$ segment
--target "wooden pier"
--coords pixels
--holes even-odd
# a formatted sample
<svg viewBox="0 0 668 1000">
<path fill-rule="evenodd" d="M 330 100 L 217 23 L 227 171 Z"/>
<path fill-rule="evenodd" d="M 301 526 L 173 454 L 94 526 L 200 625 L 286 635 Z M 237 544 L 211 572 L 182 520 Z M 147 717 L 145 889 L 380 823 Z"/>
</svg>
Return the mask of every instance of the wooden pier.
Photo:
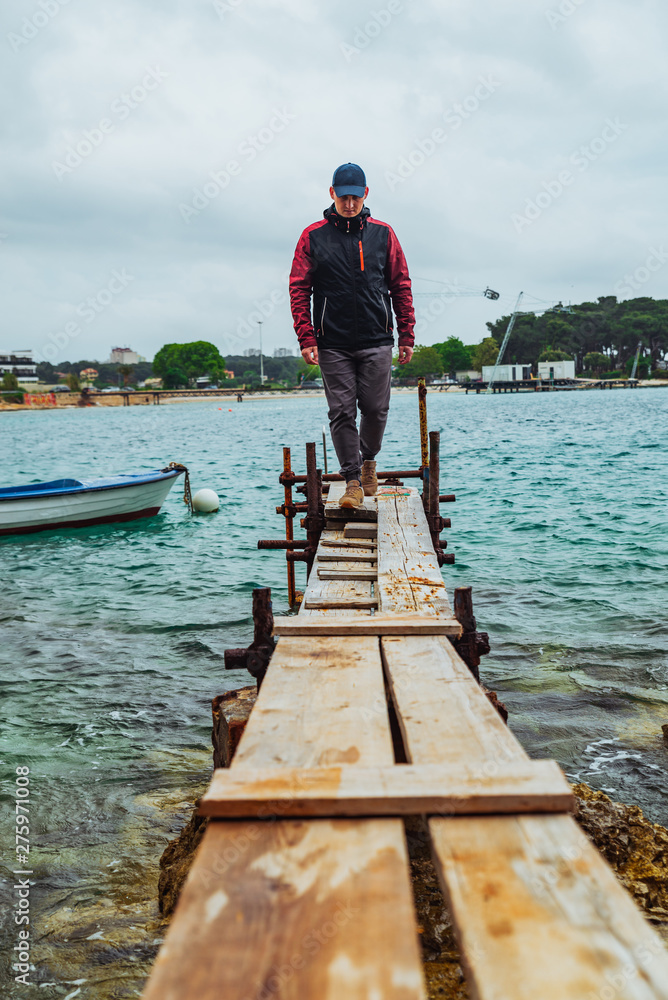
<svg viewBox="0 0 668 1000">
<path fill-rule="evenodd" d="M 436 868 L 456 927 L 471 997 L 487 1000 L 667 1000 L 668 956 L 660 940 L 570 814 L 571 790 L 555 763 L 530 760 L 454 648 L 463 627 L 452 612 L 419 492 L 410 486 L 385 486 L 349 521 L 337 505 L 344 485 L 333 481 L 326 499 L 322 532 L 299 614 L 276 619 L 274 633 L 278 640 L 255 705 L 229 770 L 217 770 L 199 808 L 211 818 L 143 997 L 150 1000 L 422 1000 L 426 997 L 411 888 L 403 814 L 426 814 Z"/>
</svg>

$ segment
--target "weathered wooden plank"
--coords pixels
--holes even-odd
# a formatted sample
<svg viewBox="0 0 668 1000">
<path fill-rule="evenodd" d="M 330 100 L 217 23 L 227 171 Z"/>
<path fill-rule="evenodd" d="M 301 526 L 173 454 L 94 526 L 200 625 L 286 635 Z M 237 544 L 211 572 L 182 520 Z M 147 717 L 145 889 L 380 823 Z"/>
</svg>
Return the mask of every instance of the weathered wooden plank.
<svg viewBox="0 0 668 1000">
<path fill-rule="evenodd" d="M 358 539 L 356 540 L 344 538 L 331 540 L 327 537 L 323 537 L 320 542 L 320 546 L 325 548 L 330 547 L 337 547 L 344 551 L 353 549 L 358 550 L 375 550 L 377 546 L 376 540 L 366 539 Z"/>
<path fill-rule="evenodd" d="M 438 566 L 420 497 L 416 490 L 410 489 L 409 493 L 381 495 L 377 496 L 378 512 L 378 591 L 381 611 L 432 613 L 452 616 L 444 582 Z"/>
<path fill-rule="evenodd" d="M 315 637 L 306 644 L 301 638 L 282 637 L 272 658 L 251 716 L 234 758 L 232 768 L 276 766 L 287 767 L 317 767 L 343 763 L 382 766 L 394 760 L 389 727 L 378 640 L 374 637 L 340 638 Z M 364 725 L 360 726 L 361 706 L 371 711 Z"/>
<path fill-rule="evenodd" d="M 336 552 L 318 551 L 318 563 L 342 562 L 340 563 L 350 562 L 377 563 L 377 553 L 348 552 Z"/>
<path fill-rule="evenodd" d="M 334 568 L 327 566 L 317 570 L 318 576 L 321 580 L 350 580 L 373 581 L 377 580 L 377 569 L 368 567 L 356 569 Z"/>
<path fill-rule="evenodd" d="M 377 602 L 367 603 L 371 598 L 371 581 L 346 580 L 338 581 L 320 579 L 318 573 L 320 566 L 319 556 L 321 551 L 319 547 L 300 608 L 299 617 L 306 618 L 313 613 L 313 608 L 320 609 L 326 607 L 330 616 L 335 617 L 345 613 L 351 607 L 359 609 L 361 614 L 369 615 L 369 608 L 377 607 Z M 341 531 L 325 531 L 320 541 L 326 540 L 335 543 L 343 540 Z M 351 569 L 368 568 L 362 561 L 349 564 Z M 347 604 L 338 605 L 337 602 L 352 599 L 356 602 L 352 606 Z M 325 600 L 325 604 L 319 603 Z"/>
<path fill-rule="evenodd" d="M 394 702 L 404 741 L 413 761 L 421 763 L 449 762 L 453 767 L 462 762 L 476 765 L 492 776 L 499 765 L 528 759 L 526 753 L 474 680 L 467 666 L 446 638 L 437 635 L 382 638 L 381 646 L 389 689 Z"/>
<path fill-rule="evenodd" d="M 668 1000 L 668 960 L 660 942 L 593 846 L 569 816 L 430 818 L 429 825 L 437 869 L 455 924 L 471 993 L 478 1000 L 563 1000 L 567 998 L 630 1000 Z M 438 762 L 458 767 L 464 759 L 474 772 L 494 778 L 502 768 L 528 760 L 525 752 L 495 712 L 448 641 L 432 636 L 381 640 L 384 661 L 409 760 L 416 766 Z"/>
<path fill-rule="evenodd" d="M 423 635 L 461 635 L 462 628 L 459 622 L 453 618 L 409 616 L 382 614 L 354 617 L 333 617 L 327 613 L 318 614 L 314 611 L 309 617 L 304 615 L 277 617 L 274 621 L 274 636 L 289 636 L 328 635 L 332 636 L 359 635 L 405 636 L 414 634 Z"/>
<path fill-rule="evenodd" d="M 358 598 L 354 597 L 339 598 L 333 597 L 325 597 L 323 598 L 304 599 L 303 606 L 307 609 L 316 609 L 323 610 L 327 609 L 336 610 L 369 609 L 378 607 L 378 599 L 362 597 Z"/>
<path fill-rule="evenodd" d="M 236 1000 L 274 996 L 283 1000 L 367 1000 L 375 996 L 390 1000 L 425 1000 L 402 821 L 394 819 L 369 820 L 218 821 L 210 822 L 144 995 L 145 1000 Z M 309 640 L 280 639 L 230 771 L 269 765 L 303 767 L 362 762 L 368 765 L 390 766 L 393 758 L 377 639 L 358 637 Z M 367 710 L 361 724 L 361 706 Z"/>
<path fill-rule="evenodd" d="M 346 490 L 346 483 L 332 483 L 325 504 L 325 517 L 339 518 L 344 517 L 354 517 L 363 520 L 376 520 L 376 497 L 365 497 L 359 507 L 340 507 L 341 499 Z"/>
<path fill-rule="evenodd" d="M 347 765 L 311 768 L 216 769 L 209 788 L 200 801 L 200 815 L 229 818 L 390 816 L 429 814 L 453 815 L 564 812 L 573 810 L 574 795 L 556 762 L 545 760 L 505 764 L 490 778 L 476 768 L 475 773 L 463 764 L 456 768 L 441 765 L 397 765 L 373 768 Z"/>
<path fill-rule="evenodd" d="M 343 534 L 345 539 L 375 539 L 377 536 L 377 525 L 372 523 L 364 524 L 354 524 L 349 522 L 344 526 Z"/>
<path fill-rule="evenodd" d="M 668 996 L 668 955 L 662 943 L 586 836 L 571 817 L 563 816 L 438 819 L 429 822 L 436 863 L 453 916 L 472 993 L 479 1000 L 566 1000 L 666 1000 Z"/>
</svg>

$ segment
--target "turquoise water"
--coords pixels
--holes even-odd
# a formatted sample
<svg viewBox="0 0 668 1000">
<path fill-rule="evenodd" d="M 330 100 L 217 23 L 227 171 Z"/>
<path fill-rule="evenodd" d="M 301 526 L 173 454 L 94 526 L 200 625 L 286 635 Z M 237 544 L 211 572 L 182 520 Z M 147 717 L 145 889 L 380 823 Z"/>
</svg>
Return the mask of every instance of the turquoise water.
<svg viewBox="0 0 668 1000">
<path fill-rule="evenodd" d="M 0 674 L 3 708 L 0 738 L 3 804 L 8 804 L 17 765 L 31 768 L 34 982 L 41 984 L 40 999 L 137 996 L 161 934 L 155 903 L 157 861 L 166 841 L 175 835 L 210 771 L 210 698 L 224 690 L 251 682 L 247 673 L 223 671 L 223 649 L 246 644 L 252 632 L 250 605 L 253 586 L 272 586 L 275 612 L 287 610 L 283 553 L 258 552 L 256 539 L 281 536 L 283 523 L 273 510 L 283 499 L 278 480 L 284 443 L 293 446 L 294 468 L 303 468 L 303 444 L 319 437 L 326 415 L 323 397 L 219 404 L 211 401 L 163 406 L 0 414 L 1 485 L 156 468 L 174 459 L 190 466 L 194 488 L 212 487 L 223 499 L 219 514 L 189 517 L 177 481 L 159 517 L 142 522 L 0 539 L 2 573 Z M 668 392 L 650 390 L 499 396 L 429 395 L 430 427 L 441 430 L 442 492 L 456 492 L 457 502 L 442 509 L 454 524 L 445 534 L 458 562 L 443 569 L 448 586 L 472 583 L 478 624 L 490 633 L 492 653 L 483 663 L 483 676 L 509 706 L 512 727 L 532 755 L 555 757 L 568 772 L 668 823 L 668 749 L 661 740 L 661 724 L 668 721 L 666 543 Z M 414 395 L 394 396 L 381 464 L 393 468 L 418 465 L 417 401 Z M 12 857 L 3 853 L 3 957 L 15 943 Z M 4 996 L 25 996 L 25 987 L 13 984 L 6 964 Z M 14 843 L 5 808 L 1 840 Z"/>
</svg>

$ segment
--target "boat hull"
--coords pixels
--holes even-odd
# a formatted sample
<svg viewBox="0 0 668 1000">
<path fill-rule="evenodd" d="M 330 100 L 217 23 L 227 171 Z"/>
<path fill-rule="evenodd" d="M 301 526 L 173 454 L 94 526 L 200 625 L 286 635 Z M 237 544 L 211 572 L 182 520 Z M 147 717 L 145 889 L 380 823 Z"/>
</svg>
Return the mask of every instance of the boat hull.
<svg viewBox="0 0 668 1000">
<path fill-rule="evenodd" d="M 79 527 L 134 520 L 153 516 L 158 513 L 178 473 L 173 472 L 151 481 L 129 485 L 107 486 L 98 489 L 90 488 L 58 496 L 18 497 L 0 500 L 0 535 L 33 533 L 40 531 Z"/>
</svg>

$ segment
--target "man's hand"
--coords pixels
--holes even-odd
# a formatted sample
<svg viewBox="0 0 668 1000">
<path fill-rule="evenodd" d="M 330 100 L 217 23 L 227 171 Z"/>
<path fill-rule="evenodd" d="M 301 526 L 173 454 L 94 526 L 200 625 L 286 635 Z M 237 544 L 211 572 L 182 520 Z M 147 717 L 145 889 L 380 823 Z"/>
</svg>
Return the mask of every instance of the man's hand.
<svg viewBox="0 0 668 1000">
<path fill-rule="evenodd" d="M 399 364 L 404 365 L 409 363 L 413 355 L 413 348 L 409 346 L 399 346 L 398 354 L 398 358 Z"/>
<path fill-rule="evenodd" d="M 307 365 L 318 365 L 318 351 L 317 346 L 311 346 L 313 347 L 308 347 L 302 350 L 301 353 L 304 360 Z"/>
</svg>

